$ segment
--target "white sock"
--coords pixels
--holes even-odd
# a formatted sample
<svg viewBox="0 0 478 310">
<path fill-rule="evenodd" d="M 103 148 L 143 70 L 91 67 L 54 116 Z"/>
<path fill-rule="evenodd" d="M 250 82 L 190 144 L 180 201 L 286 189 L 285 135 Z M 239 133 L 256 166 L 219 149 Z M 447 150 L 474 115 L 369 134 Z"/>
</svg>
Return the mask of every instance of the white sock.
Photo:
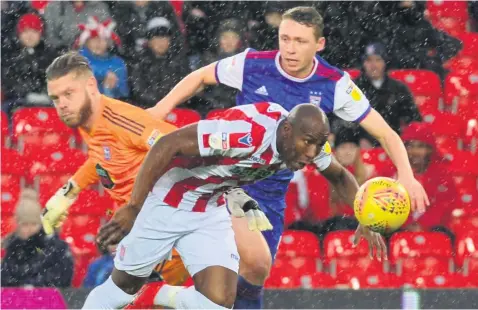
<svg viewBox="0 0 478 310">
<path fill-rule="evenodd" d="M 88 296 L 86 300 L 82 309 L 119 309 L 130 303 L 134 299 L 135 295 L 130 295 L 126 293 L 115 284 L 110 276 L 104 283 L 98 286 L 91 291 Z"/>
<path fill-rule="evenodd" d="M 213 302 L 199 292 L 195 290 L 194 286 L 189 287 L 177 286 L 163 285 L 155 296 L 154 301 L 155 305 L 165 306 L 170 308 L 179 309 L 227 309 Z"/>
</svg>

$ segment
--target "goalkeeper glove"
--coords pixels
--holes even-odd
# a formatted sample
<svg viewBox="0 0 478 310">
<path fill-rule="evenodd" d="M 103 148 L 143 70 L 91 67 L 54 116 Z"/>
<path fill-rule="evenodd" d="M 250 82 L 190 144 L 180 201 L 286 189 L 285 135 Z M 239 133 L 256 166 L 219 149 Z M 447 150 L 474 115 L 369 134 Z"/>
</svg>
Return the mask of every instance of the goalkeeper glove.
<svg viewBox="0 0 478 310">
<path fill-rule="evenodd" d="M 78 194 L 81 190 L 71 178 L 70 180 L 51 197 L 46 204 L 46 207 L 43 213 L 42 218 L 42 223 L 45 233 L 49 235 L 54 233 L 55 228 L 59 228 L 68 215 L 68 210 L 70 207 L 76 200 Z"/>
<path fill-rule="evenodd" d="M 249 230 L 254 231 L 259 231 L 272 230 L 273 227 L 265 215 L 260 208 L 257 202 L 252 198 L 245 193 L 243 189 L 239 188 L 235 188 L 225 193 L 225 196 L 227 203 L 232 215 L 239 218 L 246 217 L 248 221 L 248 226 Z"/>
</svg>

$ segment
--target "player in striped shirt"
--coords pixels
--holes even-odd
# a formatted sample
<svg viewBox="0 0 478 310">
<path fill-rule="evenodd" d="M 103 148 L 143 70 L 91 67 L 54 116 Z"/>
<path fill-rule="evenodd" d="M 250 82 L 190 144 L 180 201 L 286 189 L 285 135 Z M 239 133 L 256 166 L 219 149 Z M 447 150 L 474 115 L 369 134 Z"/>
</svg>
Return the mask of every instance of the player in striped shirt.
<svg viewBox="0 0 478 310">
<path fill-rule="evenodd" d="M 239 258 L 230 216 L 222 195 L 226 190 L 233 189 L 225 195 L 232 216 L 244 216 L 254 204 L 230 203 L 230 197 L 238 186 L 253 183 L 284 169 L 298 170 L 313 163 L 328 179 L 348 203 L 352 203 L 359 187 L 353 176 L 332 158 L 327 140 L 329 132 L 328 120 L 320 108 L 311 104 L 298 105 L 289 113 L 277 104 L 264 102 L 229 109 L 219 119 L 203 120 L 162 137 L 150 150 L 137 176 L 129 203 L 117 211 L 111 221 L 101 229 L 98 238 L 106 246 L 120 241 L 115 259 L 115 266 L 111 278 L 91 292 L 83 308 L 117 308 L 131 301 L 158 262 L 168 258 L 173 247 L 177 249 L 195 284 L 189 288 L 163 285 L 154 297 L 154 304 L 175 308 L 196 308 L 200 309 L 231 308 L 235 302 Z M 385 247 L 381 235 L 370 233 L 368 237 L 372 247 L 377 247 L 379 257 Z M 260 230 L 272 228 L 266 220 Z"/>
<path fill-rule="evenodd" d="M 186 77 L 150 111 L 155 116 L 163 119 L 172 108 L 186 100 L 208 85 L 223 84 L 239 90 L 236 100 L 238 105 L 267 101 L 278 103 L 288 110 L 300 103 L 310 102 L 318 106 L 326 113 L 332 113 L 343 120 L 358 123 L 369 133 L 379 141 L 397 167 L 399 180 L 409 192 L 412 202 L 412 208 L 422 212 L 429 203 L 424 189 L 414 177 L 405 148 L 400 138 L 370 105 L 368 100 L 352 81 L 347 73 L 330 65 L 316 53 L 324 50 L 325 44 L 323 19 L 317 11 L 310 7 L 297 7 L 286 12 L 283 16 L 279 29 L 279 51 L 256 51 L 248 48 L 243 52 L 208 65 L 193 72 Z M 290 171 L 282 171 L 273 176 L 244 188 L 249 195 L 256 200 L 274 227 L 273 231 L 251 234 L 244 225 L 233 219 L 238 247 L 240 251 L 244 248 L 244 254 L 241 258 L 241 274 L 238 284 L 237 308 L 261 308 L 262 286 L 269 273 L 282 234 L 285 206 L 285 193 L 294 174 Z M 263 245 L 266 240 L 269 249 Z M 250 247 L 253 242 L 256 246 Z"/>
</svg>

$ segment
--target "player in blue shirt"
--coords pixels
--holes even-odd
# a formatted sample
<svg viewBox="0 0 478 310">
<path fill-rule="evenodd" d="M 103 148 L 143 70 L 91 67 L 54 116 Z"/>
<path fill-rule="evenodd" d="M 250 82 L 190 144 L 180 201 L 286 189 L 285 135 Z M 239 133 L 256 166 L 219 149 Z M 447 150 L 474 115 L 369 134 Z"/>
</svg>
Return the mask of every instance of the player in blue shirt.
<svg viewBox="0 0 478 310">
<path fill-rule="evenodd" d="M 187 100 L 208 85 L 223 84 L 241 90 L 236 99 L 238 105 L 264 101 L 279 103 L 288 110 L 301 103 L 314 103 L 327 113 L 333 113 L 344 120 L 358 123 L 380 142 L 397 167 L 399 180 L 409 192 L 414 210 L 424 211 L 429 202 L 424 189 L 414 177 L 410 166 L 405 148 L 400 138 L 370 105 L 367 99 L 350 78 L 349 74 L 330 65 L 315 53 L 324 50 L 323 20 L 319 13 L 311 7 L 296 7 L 284 13 L 279 29 L 279 51 L 269 51 L 259 52 L 251 49 L 201 68 L 185 77 L 175 88 L 154 107 L 149 110 L 156 117 L 163 118 L 177 105 Z M 240 276 L 235 308 L 261 308 L 262 285 L 267 277 L 283 231 L 283 221 L 286 190 L 293 175 L 292 171 L 284 171 L 258 183 L 245 187 L 246 192 L 257 201 L 274 227 L 273 231 L 264 232 L 262 237 L 260 233 L 248 231 L 246 224 L 233 221 L 237 245 L 241 255 Z M 370 232 L 360 228 L 356 232 L 357 240 L 362 236 L 370 239 Z M 265 246 L 264 237 L 269 249 Z"/>
</svg>

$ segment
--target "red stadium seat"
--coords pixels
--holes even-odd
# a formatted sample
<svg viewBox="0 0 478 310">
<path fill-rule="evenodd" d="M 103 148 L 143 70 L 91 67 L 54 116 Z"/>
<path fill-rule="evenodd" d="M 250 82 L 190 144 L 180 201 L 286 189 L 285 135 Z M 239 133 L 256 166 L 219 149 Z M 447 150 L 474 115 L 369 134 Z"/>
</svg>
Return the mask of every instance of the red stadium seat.
<svg viewBox="0 0 478 310">
<path fill-rule="evenodd" d="M 464 48 L 460 51 L 459 55 L 464 56 L 464 55 L 468 56 L 468 55 L 478 59 L 478 55 L 476 54 L 476 50 L 478 50 L 478 33 L 468 32 L 467 33 L 463 33 L 457 36 L 462 42 Z"/>
<path fill-rule="evenodd" d="M 348 73 L 349 73 L 351 79 L 354 80 L 358 78 L 361 74 L 361 70 L 359 69 L 345 69 L 344 71 Z"/>
<path fill-rule="evenodd" d="M 478 272 L 478 230 L 475 226 L 474 230 L 470 229 L 466 231 L 462 231 L 457 235 L 456 248 L 456 264 L 461 267 L 463 274 L 468 275 L 476 275 Z"/>
<path fill-rule="evenodd" d="M 339 277 L 344 274 L 349 274 L 354 271 L 358 270 L 362 273 L 373 272 L 383 272 L 385 269 L 383 263 L 375 259 L 370 259 L 368 246 L 365 240 L 361 240 L 355 249 L 353 246 L 353 241 L 354 231 L 338 231 L 334 232 L 331 232 L 326 235 L 324 240 L 325 260 L 329 267 L 331 275 Z"/>
<path fill-rule="evenodd" d="M 291 258 L 300 257 L 305 257 L 320 258 L 320 253 L 319 240 L 313 233 L 309 232 L 302 231 L 286 230 L 281 239 L 278 252 L 276 257 L 287 257 Z"/>
<path fill-rule="evenodd" d="M 397 275 L 406 277 L 420 275 L 426 276 L 431 275 L 447 275 L 453 271 L 453 262 L 450 258 L 435 257 L 431 257 L 419 258 L 413 257 L 415 258 L 405 258 L 399 259 L 399 262 L 397 263 L 396 270 Z"/>
<path fill-rule="evenodd" d="M 401 70 L 392 70 L 389 72 L 389 76 L 402 82 L 406 84 L 414 96 L 425 96 L 425 97 L 438 99 L 442 97 L 441 82 L 439 76 L 435 73 L 431 71 L 426 70 L 414 69 L 403 69 Z"/>
<path fill-rule="evenodd" d="M 201 115 L 197 112 L 193 110 L 189 109 L 174 109 L 173 111 L 168 114 L 165 120 L 166 121 L 178 127 L 183 127 L 190 124 L 195 123 L 201 120 Z"/>
<path fill-rule="evenodd" d="M 467 21 L 469 18 L 468 9 L 468 5 L 466 1 L 461 2 L 459 1 L 436 1 L 428 0 L 426 3 L 426 8 L 429 18 L 446 17 L 454 17 L 454 18 Z"/>
<path fill-rule="evenodd" d="M 375 149 L 365 150 L 361 150 L 362 160 L 368 172 L 367 174 L 371 177 L 375 177 L 379 175 L 390 175 L 394 170 L 393 163 L 386 153 L 382 148 L 373 148 Z"/>
<path fill-rule="evenodd" d="M 304 175 L 306 180 L 308 192 L 308 200 L 309 198 L 307 218 L 311 220 L 316 222 L 323 221 L 330 217 L 331 217 L 331 208 L 329 207 L 330 201 L 330 193 L 329 182 L 322 174 L 318 172 L 315 166 L 309 165 L 304 170 Z"/>
<path fill-rule="evenodd" d="M 70 210 L 70 214 L 81 214 L 96 215 L 106 217 L 110 215 L 114 211 L 115 207 L 115 203 L 109 195 L 110 194 L 104 193 L 102 196 L 98 191 L 90 189 L 86 189 L 80 193 L 76 202 L 72 206 Z"/>
<path fill-rule="evenodd" d="M 73 134 L 73 131 L 60 120 L 55 109 L 53 108 L 36 108 L 23 108 L 16 111 L 13 115 L 13 131 L 14 135 L 18 140 L 20 150 L 22 151 L 23 145 L 27 144 L 42 145 L 57 145 L 59 144 L 68 145 Z"/>
<path fill-rule="evenodd" d="M 1 238 L 3 238 L 7 235 L 11 233 L 15 230 L 16 225 L 15 221 L 15 217 L 11 215 L 2 214 L 0 223 L 1 225 Z"/>
<path fill-rule="evenodd" d="M 445 234 L 437 232 L 400 232 L 393 235 L 390 240 L 391 262 L 396 264 L 397 275 L 402 275 L 419 274 L 423 275 L 438 274 L 445 274 L 448 272 L 453 272 L 452 248 L 451 241 Z"/>
<path fill-rule="evenodd" d="M 456 214 L 457 216 L 452 217 L 447 225 L 451 230 L 457 237 L 465 235 L 470 231 L 475 232 L 473 231 L 478 231 L 478 216 L 472 216 L 470 215 L 464 216 L 461 214 Z M 455 251 L 456 255 L 456 258 L 458 258 L 458 253 L 459 252 Z M 461 264 L 460 262 L 459 267 Z"/>
<path fill-rule="evenodd" d="M 362 289 L 369 289 L 392 288 L 397 288 L 401 286 L 396 275 L 379 272 L 368 272 L 366 273 L 362 273 L 356 274 L 352 273 L 344 274 L 338 278 L 341 283 L 347 283 L 350 288 L 355 290 Z"/>
<path fill-rule="evenodd" d="M 436 97 L 437 98 L 420 95 L 416 95 L 418 96 L 414 96 L 415 102 L 422 116 L 423 115 L 432 114 L 437 112 L 441 110 L 440 103 L 440 98 Z"/>
<path fill-rule="evenodd" d="M 398 232 L 393 235 L 390 240 L 390 257 L 393 262 L 403 258 L 423 258 L 427 257 L 448 258 L 452 256 L 452 250 L 451 241 L 447 235 L 437 232 Z"/>
<path fill-rule="evenodd" d="M 424 122 L 429 123 L 431 131 L 437 136 L 454 137 L 459 138 L 464 130 L 465 125 L 459 116 L 453 114 L 448 112 L 436 112 L 436 113 L 424 115 L 423 118 Z"/>
<path fill-rule="evenodd" d="M 406 277 L 406 283 L 416 288 L 430 288 L 434 289 L 445 288 L 460 288 L 469 287 L 469 279 L 466 278 L 459 274 L 448 274 L 446 275 L 430 275 L 426 276 L 418 275 Z"/>
<path fill-rule="evenodd" d="M 329 287 L 333 287 L 336 282 L 329 274 L 313 270 L 297 270 L 295 266 L 289 263 L 287 259 L 277 259 L 272 267 L 269 278 L 266 280 L 265 287 L 270 288 L 283 288 L 281 289 L 290 288 L 306 288 Z"/>
<path fill-rule="evenodd" d="M 45 174 L 56 174 L 58 175 L 73 174 L 86 160 L 88 156 L 79 150 L 75 149 L 52 148 L 47 146 L 48 147 L 38 147 L 34 153 L 25 154 L 25 160 L 27 160 L 30 165 L 28 172 L 31 178 L 35 178 L 37 176 Z"/>
<path fill-rule="evenodd" d="M 208 119 L 217 118 L 215 117 L 220 117 L 225 110 L 226 112 L 226 109 L 217 109 L 213 110 L 209 112 L 208 113 L 206 117 Z"/>
<path fill-rule="evenodd" d="M 471 107 L 475 103 L 474 99 L 478 96 L 478 72 L 464 73 L 456 72 L 452 72 L 448 74 L 445 80 L 445 101 L 447 104 L 451 104 L 454 110 L 459 111 L 461 105 L 467 105 Z"/>
<path fill-rule="evenodd" d="M 328 233 L 324 238 L 324 242 L 325 258 L 329 260 L 340 258 L 353 257 L 353 258 L 362 257 L 368 257 L 369 251 L 367 243 L 363 240 L 356 246 L 358 247 L 353 248 L 353 241 L 354 233 L 353 229 L 348 231 L 336 231 Z"/>
<path fill-rule="evenodd" d="M 1 152 L 1 171 L 2 175 L 13 175 L 22 176 L 26 175 L 26 170 L 27 166 L 25 160 L 16 150 L 2 147 Z"/>
<path fill-rule="evenodd" d="M 104 221 L 100 216 L 91 216 L 87 214 L 82 215 L 73 215 L 68 217 L 61 229 L 60 237 L 68 243 L 72 249 L 72 252 L 76 255 L 83 255 L 87 254 L 92 255 L 97 255 L 97 249 L 95 241 L 95 237 L 100 226 Z"/>
<path fill-rule="evenodd" d="M 21 182 L 19 177 L 15 176 L 2 175 L 1 192 L 1 211 L 2 215 L 7 214 L 14 214 L 15 208 L 20 196 L 21 190 Z"/>
</svg>

